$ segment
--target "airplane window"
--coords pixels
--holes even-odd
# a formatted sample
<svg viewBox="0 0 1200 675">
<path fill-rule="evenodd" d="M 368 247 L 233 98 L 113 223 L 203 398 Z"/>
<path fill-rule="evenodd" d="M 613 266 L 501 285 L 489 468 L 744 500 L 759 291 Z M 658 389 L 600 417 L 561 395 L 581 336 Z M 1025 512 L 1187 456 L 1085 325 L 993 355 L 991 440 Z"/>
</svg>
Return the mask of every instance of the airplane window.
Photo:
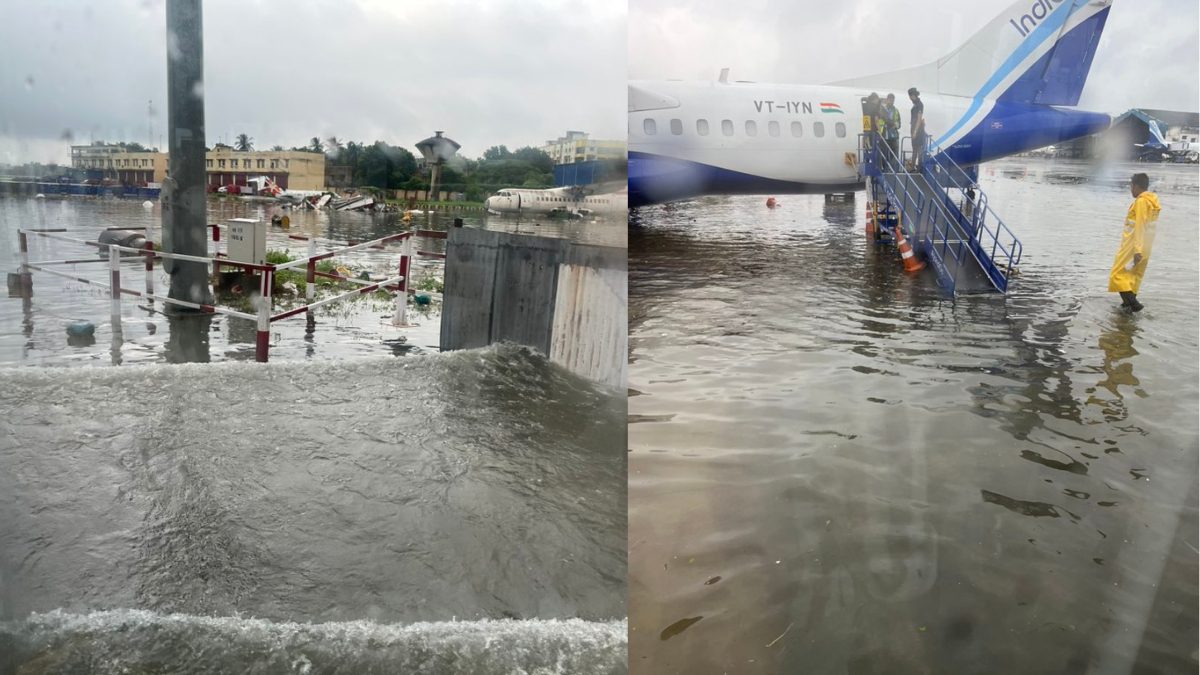
<svg viewBox="0 0 1200 675">
<path fill-rule="evenodd" d="M 702 136 L 707 136 L 709 132 L 709 125 L 706 119 L 698 119 L 696 122 L 697 133 Z"/>
<path fill-rule="evenodd" d="M 813 122 L 813 132 L 815 137 L 819 138 L 823 137 L 825 133 L 824 126 L 823 122 Z"/>
<path fill-rule="evenodd" d="M 654 119 L 650 118 L 646 118 L 643 123 L 643 128 L 645 135 L 656 135 L 656 123 Z"/>
<path fill-rule="evenodd" d="M 747 135 L 752 137 L 757 135 L 757 127 L 756 122 L 752 120 L 748 120 L 745 124 L 745 129 Z"/>
<path fill-rule="evenodd" d="M 835 132 L 837 137 L 841 138 L 846 136 L 846 129 L 845 124 L 841 122 L 837 122 L 835 126 Z"/>
<path fill-rule="evenodd" d="M 768 132 L 771 137 L 780 137 L 780 124 L 776 121 L 770 121 L 768 124 Z"/>
<path fill-rule="evenodd" d="M 791 133 L 793 137 L 803 137 L 802 123 L 798 121 L 793 121 L 791 124 Z"/>
<path fill-rule="evenodd" d="M 733 124 L 731 120 L 722 120 L 722 131 L 723 135 L 728 136 L 732 136 L 734 132 Z"/>
<path fill-rule="evenodd" d="M 672 135 L 682 135 L 682 124 L 681 120 L 677 119 L 670 119 L 670 128 Z"/>
</svg>

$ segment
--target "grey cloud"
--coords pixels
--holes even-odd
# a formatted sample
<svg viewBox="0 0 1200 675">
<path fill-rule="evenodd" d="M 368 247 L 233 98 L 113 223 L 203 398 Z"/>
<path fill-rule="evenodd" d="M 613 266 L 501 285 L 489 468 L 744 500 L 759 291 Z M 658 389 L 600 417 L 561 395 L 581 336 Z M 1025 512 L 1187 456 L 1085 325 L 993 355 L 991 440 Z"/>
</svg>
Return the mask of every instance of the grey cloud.
<svg viewBox="0 0 1200 675">
<path fill-rule="evenodd" d="M 821 83 L 931 62 L 955 48 L 985 23 L 1012 3 L 1007 0 L 930 0 L 884 3 L 867 0 L 848 0 L 841 2 L 744 0 L 734 3 L 712 0 L 630 0 L 630 77 L 634 79 L 683 78 L 714 79 L 721 67 L 731 67 L 734 79 L 778 82 Z M 1197 51 L 1200 4 L 1167 0 L 1115 0 L 1079 107 L 1115 113 L 1134 107 L 1152 107 L 1195 111 L 1200 94 L 1200 59 Z"/>
<path fill-rule="evenodd" d="M 476 157 L 492 144 L 535 145 L 575 128 L 606 139 L 625 136 L 625 0 L 586 4 L 511 0 L 488 2 L 240 2 L 221 0 L 204 4 L 206 125 L 209 143 L 247 132 L 259 147 L 301 145 L 314 135 L 365 141 L 384 140 L 407 147 L 439 128 L 463 145 L 463 154 Z M 165 135 L 167 38 L 163 1 L 116 0 L 102 3 L 21 3 L 8 8 L 0 39 L 0 161 L 45 158 L 13 156 L 57 151 L 58 160 L 66 157 L 65 129 L 80 143 L 95 139 L 147 142 L 149 123 L 156 146 Z M 147 120 L 147 101 L 159 112 Z"/>
</svg>

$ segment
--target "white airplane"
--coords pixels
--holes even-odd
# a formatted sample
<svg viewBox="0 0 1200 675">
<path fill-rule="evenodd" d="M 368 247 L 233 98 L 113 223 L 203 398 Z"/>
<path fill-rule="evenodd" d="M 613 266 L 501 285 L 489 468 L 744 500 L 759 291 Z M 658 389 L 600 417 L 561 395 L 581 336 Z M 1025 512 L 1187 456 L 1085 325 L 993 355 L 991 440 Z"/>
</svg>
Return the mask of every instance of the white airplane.
<svg viewBox="0 0 1200 675">
<path fill-rule="evenodd" d="M 609 193 L 596 194 L 588 187 L 562 187 L 548 189 L 505 188 L 485 200 L 485 207 L 490 213 L 499 214 L 565 216 L 579 218 L 593 215 L 623 215 L 627 210 L 628 188 Z"/>
<path fill-rule="evenodd" d="M 864 99 L 871 93 L 894 94 L 903 119 L 901 133 L 907 137 L 911 105 L 907 89 L 918 88 L 932 147 L 964 167 L 1080 137 L 1108 128 L 1112 120 L 1105 114 L 1070 110 L 1078 101 L 1113 0 L 1019 0 L 947 56 L 922 66 L 818 86 L 731 82 L 633 81 L 628 86 L 629 148 L 629 207 L 711 194 L 832 193 L 864 189 L 864 180 L 856 163 Z"/>
</svg>

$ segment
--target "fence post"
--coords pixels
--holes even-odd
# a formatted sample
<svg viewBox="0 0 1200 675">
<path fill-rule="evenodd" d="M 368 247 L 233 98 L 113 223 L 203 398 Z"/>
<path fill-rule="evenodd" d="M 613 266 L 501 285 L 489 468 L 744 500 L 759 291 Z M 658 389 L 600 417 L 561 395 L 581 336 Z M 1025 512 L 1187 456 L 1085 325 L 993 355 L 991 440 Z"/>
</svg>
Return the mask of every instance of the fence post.
<svg viewBox="0 0 1200 675">
<path fill-rule="evenodd" d="M 270 331 L 270 316 L 272 308 L 272 293 L 274 270 L 273 266 L 269 269 L 263 270 L 260 279 L 260 294 L 257 323 L 256 344 L 256 362 L 268 362 Z"/>
<path fill-rule="evenodd" d="M 399 291 L 396 296 L 396 306 L 392 324 L 396 326 L 407 326 L 407 310 L 409 279 L 412 266 L 413 237 L 410 233 L 404 240 L 399 266 L 399 276 L 404 277 L 399 283 Z"/>
<path fill-rule="evenodd" d="M 316 238 L 309 238 L 308 253 L 309 259 L 307 265 L 306 284 L 305 289 L 306 303 L 310 303 L 315 299 L 316 273 L 316 261 L 312 259 L 316 254 Z"/>
<path fill-rule="evenodd" d="M 154 283 L 153 279 L 154 269 L 154 242 L 147 240 L 145 244 L 145 284 L 147 296 L 147 302 L 153 306 L 153 298 L 148 297 L 154 293 Z"/>
<path fill-rule="evenodd" d="M 19 274 L 19 281 L 21 288 L 22 297 L 26 297 L 31 296 L 32 288 L 32 279 L 31 272 L 28 266 L 28 238 L 25 232 L 19 231 L 19 247 L 21 264 Z"/>
<path fill-rule="evenodd" d="M 119 323 L 121 310 L 120 309 L 121 284 L 120 275 L 120 252 L 110 245 L 107 250 L 110 273 L 110 283 L 111 311 L 114 323 Z"/>
</svg>

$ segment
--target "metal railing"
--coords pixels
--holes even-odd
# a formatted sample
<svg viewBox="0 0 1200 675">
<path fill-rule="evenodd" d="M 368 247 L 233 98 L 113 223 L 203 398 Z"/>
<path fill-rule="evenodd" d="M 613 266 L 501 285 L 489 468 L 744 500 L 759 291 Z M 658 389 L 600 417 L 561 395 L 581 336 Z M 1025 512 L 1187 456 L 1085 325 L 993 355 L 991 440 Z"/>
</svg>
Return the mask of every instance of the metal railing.
<svg viewBox="0 0 1200 675">
<path fill-rule="evenodd" d="M 120 295 L 129 295 L 209 313 L 257 322 L 256 361 L 267 362 L 269 355 L 271 323 L 304 313 L 311 319 L 313 309 L 379 290 L 392 291 L 396 297 L 396 308 L 392 323 L 396 326 L 407 326 L 407 301 L 411 264 L 415 256 L 445 258 L 445 254 L 414 250 L 413 238 L 445 238 L 445 231 L 415 230 L 389 235 L 368 241 L 342 244 L 333 250 L 317 253 L 317 237 L 288 235 L 292 239 L 309 241 L 308 256 L 280 264 L 243 262 L 229 259 L 216 250 L 211 257 L 172 253 L 156 250 L 152 241 L 138 248 L 67 236 L 64 229 L 44 229 L 20 228 L 18 232 L 21 261 L 20 284 L 24 292 L 32 289 L 30 269 L 110 290 L 113 317 L 120 317 Z M 256 313 L 249 313 L 214 304 L 194 302 L 156 293 L 154 289 L 154 261 L 164 259 L 191 261 L 210 265 L 210 273 L 227 266 L 259 273 L 259 290 Z M 316 270 L 318 262 L 367 248 L 383 248 L 394 241 L 403 243 L 397 274 L 384 280 L 368 281 Z M 93 247 L 107 253 L 107 258 L 29 261 L 29 236 Z M 274 313 L 273 285 L 276 272 L 305 266 L 305 305 Z M 59 271 L 54 266 L 107 261 L 110 279 L 108 283 Z M 138 258 L 144 259 L 145 291 L 122 287 L 120 263 Z M 354 284 L 360 287 L 332 297 L 315 300 L 316 280 L 318 276 Z M 219 226 L 214 225 L 213 241 L 219 241 Z M 121 253 L 131 254 L 123 258 Z"/>
<path fill-rule="evenodd" d="M 989 269 L 989 276 L 1002 292 L 1006 290 L 1008 280 L 1014 267 L 1019 265 L 1024 247 L 1016 236 L 990 207 L 987 196 L 967 172 L 936 146 L 931 146 L 932 150 L 921 165 L 928 180 L 941 186 L 947 193 L 947 206 L 961 217 L 961 224 L 969 230 L 978 244 L 980 253 L 987 257 L 999 279 Z M 952 190 L 957 195 L 957 203 L 951 194 Z M 997 262 L 999 256 L 1003 263 Z"/>
<path fill-rule="evenodd" d="M 956 264 L 950 285 L 956 285 L 965 247 L 998 290 L 1005 292 L 1013 268 L 1020 263 L 1022 244 L 988 205 L 987 197 L 968 173 L 936 147 L 928 143 L 919 163 L 911 146 L 911 137 L 900 138 L 900 155 L 896 154 L 877 132 L 865 132 L 859 135 L 860 161 L 866 169 L 865 173 L 881 183 L 888 200 L 899 204 L 903 213 L 916 214 L 916 222 L 927 226 L 913 232 L 917 239 L 942 255 L 951 254 Z M 924 200 L 912 196 L 914 182 L 908 169 L 918 167 L 921 175 L 937 193 Z M 897 194 L 883 172 L 891 173 L 902 194 Z"/>
</svg>

